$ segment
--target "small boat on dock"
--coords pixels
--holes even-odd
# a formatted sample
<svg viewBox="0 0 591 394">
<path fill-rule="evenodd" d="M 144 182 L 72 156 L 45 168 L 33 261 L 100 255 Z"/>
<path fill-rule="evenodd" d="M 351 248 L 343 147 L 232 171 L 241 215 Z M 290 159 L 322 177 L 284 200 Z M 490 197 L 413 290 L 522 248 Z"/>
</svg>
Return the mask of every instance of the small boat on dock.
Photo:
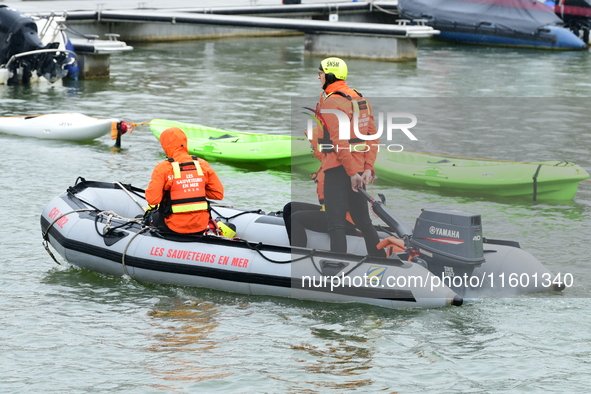
<svg viewBox="0 0 591 394">
<path fill-rule="evenodd" d="M 159 139 L 161 132 L 170 127 L 177 127 L 184 131 L 187 136 L 189 153 L 209 161 L 218 161 L 240 166 L 255 166 L 267 168 L 284 168 L 289 170 L 291 165 L 298 166 L 316 162 L 312 154 L 310 143 L 305 137 L 293 137 L 289 135 L 255 133 L 232 131 L 194 124 L 162 119 L 154 119 L 149 122 L 150 131 Z"/>
<path fill-rule="evenodd" d="M 55 114 L 49 114 L 22 116 L 6 117 L 0 118 L 0 133 L 44 139 L 50 139 L 76 141 L 90 141 L 111 133 L 113 139 L 133 129 L 133 125 L 117 119 L 104 119 L 96 118 L 77 113 L 59 113 Z"/>
<path fill-rule="evenodd" d="M 5 5 L 0 5 L 0 84 L 14 84 L 34 82 L 42 77 L 52 83 L 66 76 L 76 61 L 75 53 L 65 47 L 66 38 L 63 29 L 58 28 L 54 17 L 51 21 L 43 22 L 38 18 L 34 19 L 20 12 Z M 43 27 L 40 35 L 38 34 L 39 24 Z"/>
<path fill-rule="evenodd" d="M 573 199 L 577 191 L 579 182 L 589 178 L 589 173 L 579 165 L 566 161 L 519 162 L 469 158 L 445 155 L 439 155 L 416 152 L 403 151 L 401 152 L 379 154 L 374 167 L 378 178 L 391 182 L 422 186 L 477 194 L 529 198 L 535 201 L 548 200 L 566 200 Z"/>
<path fill-rule="evenodd" d="M 83 34 L 65 26 L 68 16 L 66 12 L 59 14 L 52 12 L 48 15 L 42 16 L 35 14 L 30 16 L 4 5 L 0 5 L 0 84 L 16 85 L 20 83 L 27 84 L 33 82 L 47 81 L 53 83 L 63 78 L 73 79 L 109 76 L 109 60 L 103 55 L 110 55 L 132 50 L 132 46 L 118 40 L 119 34 L 111 33 L 105 33 L 106 39 L 99 39 L 98 35 Z M 94 55 L 99 55 L 100 59 L 91 60 Z M 71 39 L 67 33 L 77 37 Z"/>
<path fill-rule="evenodd" d="M 488 240 L 483 237 L 480 216 L 454 210 L 423 210 L 413 231 L 388 211 L 382 200 L 375 200 L 365 193 L 374 210 L 386 222 L 386 227 L 377 226 L 385 248 L 395 244 L 399 249 L 389 248 L 388 258 L 367 257 L 363 236 L 347 235 L 348 253 L 328 252 L 328 234 L 306 230 L 309 242 L 305 248 L 290 247 L 285 224 L 280 212 L 266 214 L 259 209 L 247 210 L 211 203 L 211 214 L 214 221 L 235 228 L 235 236 L 227 237 L 214 229 L 205 235 L 192 235 L 163 232 L 147 224 L 144 208 L 147 204 L 142 189 L 118 183 L 87 181 L 79 177 L 75 184 L 48 202 L 41 215 L 41 227 L 45 247 L 57 263 L 49 245 L 70 264 L 106 275 L 127 276 L 141 282 L 203 287 L 237 293 L 286 297 L 298 299 L 345 303 L 356 302 L 397 309 L 408 308 L 431 308 L 462 304 L 463 297 L 506 296 L 537 292 L 562 290 L 564 286 L 555 282 L 555 277 L 533 256 L 520 248 L 516 242 Z M 525 277 L 536 278 L 509 286 L 506 280 Z"/>
</svg>

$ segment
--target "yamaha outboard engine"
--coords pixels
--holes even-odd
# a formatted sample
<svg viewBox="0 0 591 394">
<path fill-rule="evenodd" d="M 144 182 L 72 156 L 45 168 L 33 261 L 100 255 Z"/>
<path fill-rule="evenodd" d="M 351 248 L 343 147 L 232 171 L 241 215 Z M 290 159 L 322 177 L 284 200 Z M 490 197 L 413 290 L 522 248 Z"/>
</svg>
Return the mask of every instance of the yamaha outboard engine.
<svg viewBox="0 0 591 394">
<path fill-rule="evenodd" d="M 47 46 L 43 45 L 38 35 L 37 26 L 33 19 L 5 5 L 0 5 L 0 65 L 6 65 L 13 56 L 26 52 L 38 50 L 57 49 L 59 43 L 49 43 Z M 53 82 L 65 76 L 64 66 L 71 61 L 66 52 L 52 51 L 35 53 L 13 59 L 8 66 L 10 74 L 9 84 L 14 84 L 20 82 L 29 83 L 33 71 Z"/>
<path fill-rule="evenodd" d="M 441 278 L 444 284 L 455 290 L 458 294 L 462 295 L 475 268 L 484 263 L 481 215 L 454 210 L 434 209 L 424 209 L 417 219 L 412 238 L 410 242 L 413 247 L 427 263 L 430 271 L 435 275 Z"/>
</svg>

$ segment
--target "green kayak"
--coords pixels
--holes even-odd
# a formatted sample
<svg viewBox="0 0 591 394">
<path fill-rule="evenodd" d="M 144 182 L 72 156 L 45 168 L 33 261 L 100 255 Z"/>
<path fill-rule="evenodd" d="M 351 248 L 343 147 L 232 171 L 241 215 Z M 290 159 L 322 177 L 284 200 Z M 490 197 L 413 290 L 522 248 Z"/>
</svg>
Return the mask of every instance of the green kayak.
<svg viewBox="0 0 591 394">
<path fill-rule="evenodd" d="M 399 153 L 385 152 L 380 153 L 375 164 L 376 177 L 389 182 L 394 182 L 466 192 L 502 196 L 518 196 L 527 197 L 535 201 L 546 200 L 566 200 L 574 198 L 579 182 L 589 177 L 589 173 L 579 165 L 564 161 L 518 162 L 477 159 L 404 151 Z"/>
<path fill-rule="evenodd" d="M 159 139 L 161 132 L 170 127 L 177 127 L 183 130 L 187 136 L 189 153 L 209 161 L 220 161 L 235 165 L 256 166 L 270 168 L 282 168 L 289 170 L 291 165 L 300 166 L 307 166 L 317 161 L 312 155 L 311 143 L 304 137 L 293 137 L 289 135 L 250 133 L 224 130 L 200 125 L 161 119 L 154 119 L 149 122 L 150 131 Z"/>
</svg>

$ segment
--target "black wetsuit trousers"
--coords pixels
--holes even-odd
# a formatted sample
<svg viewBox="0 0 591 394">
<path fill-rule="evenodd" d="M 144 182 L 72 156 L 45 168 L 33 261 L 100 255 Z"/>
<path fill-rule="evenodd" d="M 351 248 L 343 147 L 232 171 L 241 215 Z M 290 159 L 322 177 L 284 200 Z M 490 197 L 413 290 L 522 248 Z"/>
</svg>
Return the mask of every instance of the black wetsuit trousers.
<svg viewBox="0 0 591 394">
<path fill-rule="evenodd" d="M 348 210 L 356 226 L 363 235 L 368 253 L 369 255 L 374 256 L 385 257 L 385 251 L 376 249 L 376 246 L 380 241 L 379 237 L 369 215 L 368 202 L 361 194 L 352 190 L 350 177 L 347 175 L 343 165 L 332 169 L 325 170 L 324 198 L 328 231 L 330 237 L 331 251 L 343 253 L 347 253 L 346 228 L 346 215 Z"/>
<path fill-rule="evenodd" d="M 302 202 L 289 202 L 283 209 L 283 215 L 291 246 L 302 247 L 307 247 L 308 240 L 306 230 L 307 229 L 317 232 L 328 233 L 328 227 L 326 217 L 326 213 L 322 211 L 320 205 Z M 347 221 L 346 226 L 346 234 L 351 235 L 357 235 L 357 230 L 351 223 Z"/>
<path fill-rule="evenodd" d="M 327 226 L 325 214 L 321 209 L 320 205 L 301 202 L 290 202 L 284 208 L 284 218 L 291 246 L 300 247 L 307 247 L 307 241 L 306 228 L 318 232 L 327 232 Z"/>
</svg>

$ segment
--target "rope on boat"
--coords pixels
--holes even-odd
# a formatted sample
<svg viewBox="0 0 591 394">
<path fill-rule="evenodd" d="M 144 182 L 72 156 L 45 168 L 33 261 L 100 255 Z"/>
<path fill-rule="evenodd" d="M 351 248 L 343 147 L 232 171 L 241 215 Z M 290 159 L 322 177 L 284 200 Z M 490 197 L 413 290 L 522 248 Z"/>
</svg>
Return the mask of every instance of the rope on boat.
<svg viewBox="0 0 591 394">
<path fill-rule="evenodd" d="M 313 266 L 320 275 L 325 275 L 318 267 L 314 258 L 317 249 L 312 249 L 310 253 L 301 257 L 294 259 L 282 261 L 275 260 L 265 256 L 259 248 L 257 247 L 263 245 L 260 243 L 254 245 L 245 240 L 242 240 L 250 249 L 255 251 L 262 257 L 266 260 L 273 263 L 278 264 L 284 264 L 293 263 L 310 258 Z M 356 269 L 366 261 L 370 256 L 365 256 L 360 260 L 348 271 L 343 275 L 348 275 Z"/>
<path fill-rule="evenodd" d="M 145 209 L 135 198 L 129 191 L 128 189 L 123 186 L 120 182 L 114 182 L 114 184 L 118 185 L 139 207 L 143 210 L 145 210 Z"/>
<path fill-rule="evenodd" d="M 258 244 L 254 245 L 246 240 L 241 240 L 249 249 L 256 251 L 256 252 L 262 257 L 266 260 L 273 263 L 280 264 L 286 264 L 295 262 L 303 260 L 307 258 L 313 258 L 315 251 L 315 248 L 308 254 L 298 258 L 294 259 L 287 260 L 281 261 L 272 259 L 264 255 L 258 247 L 264 245 L 259 242 Z"/>
<path fill-rule="evenodd" d="M 95 209 L 80 209 L 78 210 L 74 210 L 63 214 L 59 216 L 52 222 L 49 225 L 45 231 L 42 236 L 43 239 L 42 244 L 52 259 L 59 265 L 62 265 L 57 260 L 51 251 L 50 252 L 48 238 L 50 229 L 52 228 L 54 224 L 62 218 L 72 213 L 80 212 L 95 211 Z"/>
<path fill-rule="evenodd" d="M 128 249 L 133 240 L 140 234 L 152 228 L 152 227 L 148 226 L 144 226 L 130 239 L 125 248 L 122 254 L 122 259 L 121 261 L 124 273 L 126 275 L 132 279 L 133 279 L 129 273 L 127 269 L 127 267 L 125 263 L 125 257 Z"/>
<path fill-rule="evenodd" d="M 229 221 L 229 220 L 245 214 L 252 213 L 261 213 L 262 211 L 261 209 L 246 211 L 241 212 L 235 215 L 228 217 L 223 216 L 212 207 L 210 205 L 210 210 L 215 213 L 218 217 L 223 219 L 227 221 Z"/>
<path fill-rule="evenodd" d="M 258 244 L 254 245 L 245 240 L 240 240 L 247 245 L 248 248 L 257 252 L 264 259 L 272 263 L 277 264 L 286 264 L 293 263 L 304 260 L 310 258 L 313 266 L 320 275 L 324 275 L 318 267 L 314 259 L 314 254 L 315 256 L 316 249 L 312 249 L 310 253 L 299 258 L 281 261 L 272 259 L 264 255 L 258 247 L 264 245 L 259 242 Z"/>
<path fill-rule="evenodd" d="M 365 256 L 352 268 L 343 275 L 345 275 L 347 276 L 354 270 L 358 267 L 365 262 L 365 260 L 370 256 Z"/>
<path fill-rule="evenodd" d="M 123 217 L 112 211 L 101 211 L 97 213 L 95 220 L 95 228 L 97 232 L 101 237 L 105 237 L 110 232 L 119 228 L 135 223 L 141 224 L 143 218 L 137 218 L 131 219 Z M 142 233 L 152 228 L 151 226 L 143 226 L 138 232 L 133 235 L 127 244 L 122 254 L 122 258 L 121 262 L 123 268 L 124 274 L 133 279 L 129 273 L 125 261 L 125 256 L 130 245 L 135 238 Z M 98 229 L 97 225 L 99 217 L 106 216 L 106 221 L 102 234 Z M 58 220 L 62 217 L 73 212 L 90 211 L 97 211 L 94 209 L 83 209 L 81 210 L 71 211 L 57 218 L 47 229 L 46 233 L 48 233 L 50 227 Z M 111 226 L 111 220 L 114 218 L 124 221 L 126 222 L 121 225 L 117 226 Z M 47 242 L 45 241 L 44 246 L 56 263 L 60 264 L 55 258 L 47 246 Z M 46 237 L 44 233 L 44 240 Z"/>
<path fill-rule="evenodd" d="M 95 220 L 95 228 L 98 234 L 103 237 L 111 231 L 128 225 L 131 223 L 136 223 L 141 224 L 142 218 L 133 219 L 125 218 L 112 211 L 99 211 L 94 208 L 90 209 L 81 209 L 70 211 L 59 216 L 51 222 L 44 232 L 42 236 L 43 239 L 42 244 L 52 259 L 59 265 L 61 265 L 49 248 L 49 232 L 52 227 L 56 223 L 62 218 L 72 213 L 87 212 L 96 212 L 97 214 Z M 126 247 L 123 253 L 122 262 L 125 274 L 129 275 L 126 268 L 124 260 L 125 258 L 125 254 L 131 242 L 136 236 L 150 228 L 149 225 L 141 228 L 139 232 L 132 237 Z M 107 216 L 105 227 L 102 233 L 100 233 L 97 226 L 98 218 L 102 216 Z M 114 217 L 127 222 L 119 226 L 112 227 L 111 221 Z"/>
<path fill-rule="evenodd" d="M 324 275 L 322 271 L 318 267 L 314 259 L 316 249 L 312 249 L 310 253 L 294 259 L 284 260 L 275 260 L 270 258 L 263 253 L 258 247 L 264 245 L 260 242 L 256 244 L 253 244 L 244 239 L 238 240 L 243 243 L 250 249 L 258 253 L 265 260 L 275 264 L 288 264 L 293 263 L 304 260 L 309 258 L 311 260 L 312 264 L 316 270 L 320 275 Z M 227 220 L 227 221 L 241 215 L 248 213 L 258 213 L 262 210 L 249 211 L 245 211 L 235 215 L 227 218 L 219 214 L 215 209 L 211 208 L 211 210 L 215 213 L 221 218 Z M 366 260 L 369 256 L 366 256 L 359 261 L 347 274 L 354 270 Z"/>
<path fill-rule="evenodd" d="M 113 211 L 102 211 L 98 212 L 95 218 L 95 230 L 101 237 L 105 237 L 108 233 L 112 231 L 129 225 L 132 223 L 142 224 L 143 218 L 137 218 L 131 219 L 123 217 L 119 215 Z M 105 228 L 104 228 L 102 234 L 98 229 L 98 219 L 102 216 L 106 216 Z M 126 222 L 122 224 L 117 226 L 112 226 L 111 221 L 114 218 L 124 221 Z"/>
</svg>

